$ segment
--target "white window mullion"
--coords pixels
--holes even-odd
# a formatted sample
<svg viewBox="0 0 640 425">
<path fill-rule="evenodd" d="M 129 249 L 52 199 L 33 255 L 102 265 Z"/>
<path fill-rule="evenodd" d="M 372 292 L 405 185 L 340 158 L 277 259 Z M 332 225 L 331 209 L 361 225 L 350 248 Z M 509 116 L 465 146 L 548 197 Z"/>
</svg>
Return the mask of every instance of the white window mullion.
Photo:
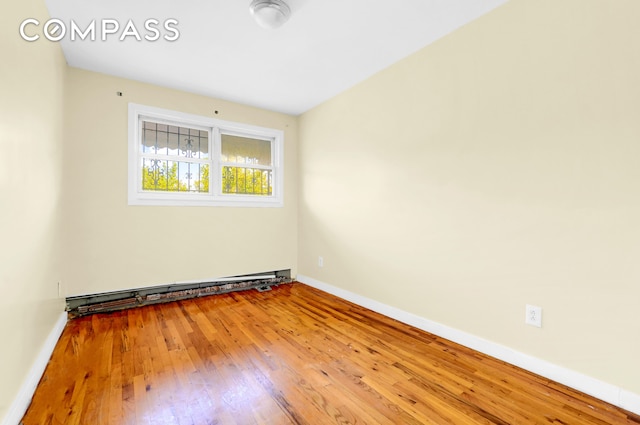
<svg viewBox="0 0 640 425">
<path fill-rule="evenodd" d="M 143 153 L 138 156 L 142 159 L 150 159 L 165 160 L 175 162 L 189 163 L 208 164 L 210 163 L 210 159 L 199 159 L 193 158 L 183 157 L 172 155 L 166 155 L 146 153 Z"/>
<path fill-rule="evenodd" d="M 233 162 L 221 162 L 221 167 L 227 166 L 231 167 L 242 168 L 255 169 L 268 170 L 272 170 L 275 168 L 272 166 L 268 166 L 256 164 L 237 163 Z"/>
<path fill-rule="evenodd" d="M 282 138 L 281 136 L 277 136 L 273 138 L 272 145 L 272 163 L 273 169 L 272 173 L 273 185 L 273 196 L 277 198 L 281 199 L 283 195 L 282 191 L 283 189 L 282 173 L 283 165 L 281 161 L 283 153 Z"/>
</svg>

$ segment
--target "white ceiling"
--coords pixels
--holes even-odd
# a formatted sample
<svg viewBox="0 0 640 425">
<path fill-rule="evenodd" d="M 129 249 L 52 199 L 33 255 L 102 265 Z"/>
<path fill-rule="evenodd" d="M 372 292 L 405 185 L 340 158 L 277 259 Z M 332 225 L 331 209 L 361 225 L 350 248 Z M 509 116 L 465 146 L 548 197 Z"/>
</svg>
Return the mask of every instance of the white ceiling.
<svg viewBox="0 0 640 425">
<path fill-rule="evenodd" d="M 296 115 L 306 111 L 507 1 L 506 0 L 288 0 L 293 15 L 284 26 L 276 30 L 266 30 L 255 24 L 248 12 L 249 0 L 46 0 L 51 17 L 61 19 L 68 28 L 72 19 L 82 30 L 93 20 L 117 19 L 123 28 L 131 18 L 142 36 L 149 34 L 144 28 L 144 21 L 153 18 L 163 21 L 170 18 L 177 19 L 180 36 L 177 41 L 138 41 L 131 37 L 119 42 L 119 33 L 101 42 L 99 30 L 95 41 L 85 40 L 70 41 L 68 34 L 61 42 L 67 62 L 71 66 Z"/>
</svg>

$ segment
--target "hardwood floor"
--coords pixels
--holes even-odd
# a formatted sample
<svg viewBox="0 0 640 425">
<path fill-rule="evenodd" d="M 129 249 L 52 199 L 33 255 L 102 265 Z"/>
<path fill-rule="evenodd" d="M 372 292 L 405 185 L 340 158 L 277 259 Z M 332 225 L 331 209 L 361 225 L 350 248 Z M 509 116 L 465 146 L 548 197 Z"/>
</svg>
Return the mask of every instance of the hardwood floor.
<svg viewBox="0 0 640 425">
<path fill-rule="evenodd" d="M 39 424 L 476 424 L 640 424 L 639 417 L 548 380 L 398 322 L 299 283 L 278 286 L 269 292 L 245 291 L 80 318 L 68 322 L 23 421 L 25 425 Z"/>
</svg>

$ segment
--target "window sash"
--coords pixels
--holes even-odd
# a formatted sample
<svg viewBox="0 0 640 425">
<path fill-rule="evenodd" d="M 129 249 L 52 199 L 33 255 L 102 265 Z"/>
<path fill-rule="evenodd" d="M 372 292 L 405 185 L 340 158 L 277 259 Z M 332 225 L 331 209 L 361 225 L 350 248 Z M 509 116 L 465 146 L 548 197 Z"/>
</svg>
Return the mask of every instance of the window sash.
<svg viewBox="0 0 640 425">
<path fill-rule="evenodd" d="M 184 193 L 202 193 L 209 194 L 211 189 L 210 179 L 210 171 L 207 171 L 206 167 L 211 167 L 209 163 L 202 163 L 186 161 L 175 161 L 166 158 L 154 159 L 142 158 L 140 167 L 141 191 L 149 193 L 159 192 Z M 207 179 L 205 173 L 209 173 L 209 177 Z M 146 182 L 149 187 L 144 187 Z M 192 165 L 196 166 L 192 170 Z"/>
<path fill-rule="evenodd" d="M 274 172 L 269 169 L 264 169 L 249 167 L 222 166 L 221 182 L 220 189 L 223 195 L 227 195 L 236 196 L 240 195 L 259 196 L 263 197 L 268 196 L 273 196 L 273 192 Z M 225 175 L 227 167 L 235 169 L 231 177 Z M 258 180 L 255 175 L 255 170 L 260 171 Z M 247 170 L 251 170 L 251 177 L 247 176 Z M 266 194 L 264 185 L 265 183 L 265 171 L 266 173 Z M 241 177 L 238 170 L 244 170 Z M 231 191 L 232 186 L 234 186 L 235 191 Z"/>
</svg>

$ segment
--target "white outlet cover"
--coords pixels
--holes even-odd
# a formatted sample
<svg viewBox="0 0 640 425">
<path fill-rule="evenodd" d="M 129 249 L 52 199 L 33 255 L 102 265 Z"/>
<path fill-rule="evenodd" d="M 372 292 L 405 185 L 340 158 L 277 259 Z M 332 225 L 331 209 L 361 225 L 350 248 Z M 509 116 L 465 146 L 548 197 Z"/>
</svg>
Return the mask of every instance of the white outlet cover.
<svg viewBox="0 0 640 425">
<path fill-rule="evenodd" d="M 538 327 L 542 327 L 542 311 L 541 307 L 527 304 L 526 307 L 525 323 L 534 326 Z"/>
</svg>

